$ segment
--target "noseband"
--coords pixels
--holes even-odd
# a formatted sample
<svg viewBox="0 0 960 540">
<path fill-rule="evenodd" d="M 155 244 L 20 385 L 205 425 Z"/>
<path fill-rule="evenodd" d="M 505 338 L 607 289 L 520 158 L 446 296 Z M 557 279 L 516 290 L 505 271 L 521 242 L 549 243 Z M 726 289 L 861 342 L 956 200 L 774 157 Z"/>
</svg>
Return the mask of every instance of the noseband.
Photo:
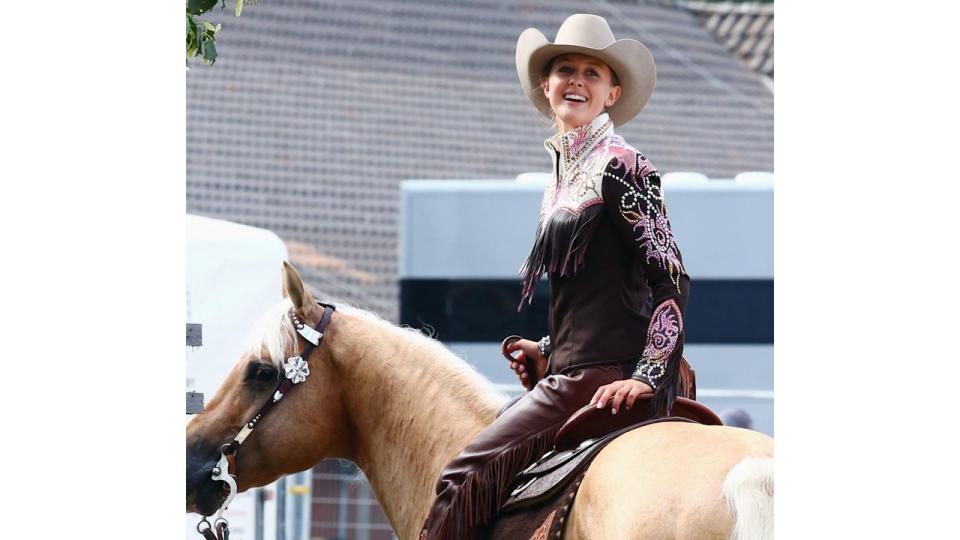
<svg viewBox="0 0 960 540">
<path fill-rule="evenodd" d="M 235 475 L 229 473 L 229 456 L 236 456 L 240 446 L 247 438 L 262 419 L 286 394 L 293 386 L 305 381 L 310 372 L 307 362 L 308 357 L 320 344 L 335 309 L 335 305 L 316 302 L 325 309 L 316 329 L 304 325 L 292 308 L 288 314 L 298 334 L 308 342 L 299 355 L 288 358 L 283 365 L 285 378 L 280 383 L 270 399 L 265 403 L 251 420 L 244 425 L 231 442 L 222 446 L 220 459 L 211 472 L 211 480 L 227 482 L 229 489 L 229 494 L 217 512 L 214 526 L 210 525 L 205 515 L 196 528 L 206 540 L 227 540 L 229 533 L 227 521 L 222 516 L 237 493 Z M 217 534 L 212 531 L 216 528 Z"/>
</svg>

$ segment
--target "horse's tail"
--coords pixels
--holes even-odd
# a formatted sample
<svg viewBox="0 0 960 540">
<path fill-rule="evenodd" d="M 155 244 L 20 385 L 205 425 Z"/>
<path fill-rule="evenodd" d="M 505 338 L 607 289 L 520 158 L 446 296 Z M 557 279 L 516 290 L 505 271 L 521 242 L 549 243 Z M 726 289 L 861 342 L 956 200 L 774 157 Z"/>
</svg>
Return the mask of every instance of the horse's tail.
<svg viewBox="0 0 960 540">
<path fill-rule="evenodd" d="M 742 460 L 728 472 L 722 487 L 722 494 L 735 516 L 735 525 L 731 536 L 732 540 L 773 540 L 774 504 L 773 498 L 774 487 L 773 459 L 750 457 Z"/>
</svg>

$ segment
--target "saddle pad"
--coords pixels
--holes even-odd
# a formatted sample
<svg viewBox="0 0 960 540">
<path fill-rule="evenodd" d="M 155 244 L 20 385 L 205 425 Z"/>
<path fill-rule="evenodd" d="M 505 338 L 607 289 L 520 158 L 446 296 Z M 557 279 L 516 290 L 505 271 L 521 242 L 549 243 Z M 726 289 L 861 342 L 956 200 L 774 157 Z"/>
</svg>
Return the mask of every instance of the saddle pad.
<svg viewBox="0 0 960 540">
<path fill-rule="evenodd" d="M 548 452 L 536 462 L 518 475 L 510 496 L 500 509 L 501 515 L 520 508 L 532 506 L 545 501 L 567 485 L 572 477 L 583 471 L 601 449 L 619 435 L 646 425 L 667 421 L 694 422 L 690 419 L 679 417 L 661 417 L 632 425 L 601 437 L 584 441 L 576 449 L 557 452 L 552 450 Z"/>
</svg>

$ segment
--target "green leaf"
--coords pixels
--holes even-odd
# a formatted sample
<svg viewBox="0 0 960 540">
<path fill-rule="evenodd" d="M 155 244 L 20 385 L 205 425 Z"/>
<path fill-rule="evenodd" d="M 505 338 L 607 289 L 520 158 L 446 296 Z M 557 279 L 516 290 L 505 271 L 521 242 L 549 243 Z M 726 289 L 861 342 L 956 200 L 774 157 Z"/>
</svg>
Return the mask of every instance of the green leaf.
<svg viewBox="0 0 960 540">
<path fill-rule="evenodd" d="M 212 9 L 216 4 L 218 0 L 187 0 L 186 12 L 195 15 L 199 15 Z"/>
<path fill-rule="evenodd" d="M 203 53 L 204 60 L 212 65 L 215 61 L 217 57 L 217 52 L 213 41 L 208 41 L 205 45 Z"/>
<path fill-rule="evenodd" d="M 205 21 L 203 21 L 203 25 L 205 29 L 209 32 L 216 32 L 216 29 L 212 23 Z"/>
<path fill-rule="evenodd" d="M 236 0 L 236 5 L 235 10 L 236 16 L 240 16 L 241 14 L 242 9 L 243 5 L 243 0 Z"/>
<path fill-rule="evenodd" d="M 203 32 L 199 31 L 196 31 L 196 48 L 202 51 L 203 47 Z"/>
</svg>

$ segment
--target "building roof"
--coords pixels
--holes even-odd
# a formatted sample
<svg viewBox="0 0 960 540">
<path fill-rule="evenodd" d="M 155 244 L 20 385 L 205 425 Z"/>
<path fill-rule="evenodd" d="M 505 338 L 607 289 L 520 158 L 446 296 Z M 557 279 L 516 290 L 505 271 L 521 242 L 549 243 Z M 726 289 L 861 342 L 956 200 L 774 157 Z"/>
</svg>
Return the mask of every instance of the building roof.
<svg viewBox="0 0 960 540">
<path fill-rule="evenodd" d="M 543 2 L 424 0 L 403 2 L 271 0 L 248 7 L 239 18 L 216 9 L 208 19 L 224 25 L 217 42 L 219 58 L 215 66 L 194 65 L 187 75 L 187 212 L 268 228 L 287 242 L 292 261 L 316 293 L 372 310 L 389 320 L 398 320 L 397 292 L 399 185 L 405 179 L 512 178 L 523 172 L 549 170 L 550 164 L 540 142 L 549 135 L 548 123 L 523 96 L 514 66 L 514 47 L 520 31 L 533 25 L 552 38 L 566 16 L 584 9 L 584 2 L 566 0 Z M 773 94 L 717 41 L 690 10 L 661 3 L 595 2 L 588 6 L 607 18 L 617 37 L 635 37 L 650 47 L 658 66 L 658 85 L 646 109 L 634 121 L 616 129 L 664 172 L 695 171 L 726 179 L 744 171 L 773 170 Z"/>
<path fill-rule="evenodd" d="M 698 15 L 704 25 L 726 49 L 743 61 L 747 68 L 772 80 L 774 76 L 774 7 L 772 3 L 743 2 L 726 2 L 720 3 L 695 1 L 677 3 Z"/>
</svg>

